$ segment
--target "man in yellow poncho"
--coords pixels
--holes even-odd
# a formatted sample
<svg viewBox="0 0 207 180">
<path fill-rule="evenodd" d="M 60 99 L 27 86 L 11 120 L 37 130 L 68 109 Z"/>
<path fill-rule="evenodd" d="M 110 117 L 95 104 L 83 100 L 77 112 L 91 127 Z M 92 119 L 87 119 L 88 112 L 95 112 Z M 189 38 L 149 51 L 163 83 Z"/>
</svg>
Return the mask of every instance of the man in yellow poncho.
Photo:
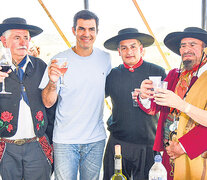
<svg viewBox="0 0 207 180">
<path fill-rule="evenodd" d="M 205 152 L 207 149 L 206 137 L 207 137 L 207 88 L 207 69 L 205 48 L 206 46 L 207 33 L 198 28 L 196 33 L 196 28 L 190 28 L 195 30 L 190 32 L 185 30 L 182 32 L 176 32 L 168 34 L 164 40 L 165 44 L 169 49 L 178 54 L 181 55 L 184 66 L 184 71 L 180 70 L 180 77 L 175 92 L 168 90 L 158 90 L 158 93 L 154 95 L 156 104 L 163 106 L 167 106 L 180 112 L 179 117 L 179 123 L 176 130 L 177 134 L 169 142 L 169 146 L 165 149 L 172 160 L 173 158 L 175 165 L 174 176 L 174 180 L 202 180 L 207 179 L 207 165 Z M 196 72 L 189 78 L 186 76 L 194 70 Z M 179 95 L 183 92 L 183 96 Z M 191 81 L 191 84 L 186 82 Z"/>
</svg>

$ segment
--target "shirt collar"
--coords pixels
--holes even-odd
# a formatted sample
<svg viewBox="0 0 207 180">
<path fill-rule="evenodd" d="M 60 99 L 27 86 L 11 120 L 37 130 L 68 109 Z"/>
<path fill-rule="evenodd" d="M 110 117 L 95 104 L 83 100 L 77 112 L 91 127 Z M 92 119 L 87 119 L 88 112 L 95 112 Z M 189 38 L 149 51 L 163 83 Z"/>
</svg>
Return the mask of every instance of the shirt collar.
<svg viewBox="0 0 207 180">
<path fill-rule="evenodd" d="M 27 67 L 28 63 L 32 63 L 31 64 L 34 69 L 34 66 L 29 56 L 27 54 L 26 57 L 26 62 L 22 69 L 23 69 L 24 72 L 26 68 Z M 11 69 L 14 71 L 16 68 L 17 67 L 13 64 L 12 63 Z M 24 58 L 25 58 L 25 57 L 24 56 Z"/>
<path fill-rule="evenodd" d="M 131 67 L 124 63 L 123 63 L 125 68 L 129 70 L 130 72 L 134 72 L 134 68 L 135 69 L 141 66 L 143 62 L 143 60 L 141 57 L 140 60 L 139 59 L 138 63 Z"/>
</svg>

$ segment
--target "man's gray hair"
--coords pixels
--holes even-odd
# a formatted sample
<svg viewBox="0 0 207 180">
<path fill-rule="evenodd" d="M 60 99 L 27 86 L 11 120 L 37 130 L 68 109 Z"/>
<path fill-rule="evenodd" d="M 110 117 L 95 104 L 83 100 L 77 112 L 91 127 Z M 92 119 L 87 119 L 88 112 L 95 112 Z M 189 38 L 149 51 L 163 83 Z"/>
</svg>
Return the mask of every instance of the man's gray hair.
<svg viewBox="0 0 207 180">
<path fill-rule="evenodd" d="M 4 32 L 3 32 L 2 36 L 3 36 L 7 39 L 11 34 L 11 29 L 8 30 Z"/>
</svg>

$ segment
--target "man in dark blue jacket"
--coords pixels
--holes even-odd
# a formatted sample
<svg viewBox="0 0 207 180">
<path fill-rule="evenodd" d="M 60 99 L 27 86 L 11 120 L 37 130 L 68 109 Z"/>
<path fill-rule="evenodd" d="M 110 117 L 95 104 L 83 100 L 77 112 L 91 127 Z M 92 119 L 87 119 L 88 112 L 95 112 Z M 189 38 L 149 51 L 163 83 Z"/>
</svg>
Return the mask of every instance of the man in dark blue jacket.
<svg viewBox="0 0 207 180">
<path fill-rule="evenodd" d="M 2 179 L 11 180 L 20 180 L 24 179 L 35 180 L 50 180 L 51 172 L 51 164 L 53 160 L 52 156 L 53 152 L 46 134 L 45 133 L 48 123 L 46 112 L 41 97 L 41 90 L 38 88 L 47 64 L 40 59 L 32 56 L 28 56 L 29 43 L 31 38 L 41 33 L 42 29 L 36 26 L 28 25 L 25 19 L 21 18 L 9 18 L 4 20 L 2 24 L 0 24 L 0 31 L 1 41 L 4 47 L 5 48 L 9 48 L 11 52 L 12 60 L 11 70 L 7 73 L 1 71 L 3 67 L 0 67 L 0 81 L 5 80 L 6 90 L 12 94 L 0 94 L 0 172 Z"/>
<path fill-rule="evenodd" d="M 123 174 L 129 179 L 132 175 L 134 179 L 148 179 L 148 173 L 154 161 L 154 153 L 152 148 L 153 146 L 155 136 L 157 121 L 158 120 L 157 116 L 152 116 L 145 113 L 138 107 L 133 107 L 131 92 L 136 88 L 140 87 L 141 82 L 150 76 L 161 76 L 163 80 L 166 75 L 164 69 L 156 65 L 143 60 L 143 48 L 152 45 L 154 41 L 154 38 L 146 34 L 138 32 L 138 30 L 133 28 L 127 28 L 119 31 L 118 35 L 111 38 L 104 43 L 105 48 L 112 50 L 118 50 L 120 56 L 122 57 L 123 63 L 111 71 L 106 80 L 106 95 L 111 97 L 113 107 L 112 114 L 107 123 L 110 135 L 105 152 L 104 161 L 104 180 L 109 180 L 114 172 L 114 145 L 119 144 L 122 146 L 123 167 Z"/>
</svg>

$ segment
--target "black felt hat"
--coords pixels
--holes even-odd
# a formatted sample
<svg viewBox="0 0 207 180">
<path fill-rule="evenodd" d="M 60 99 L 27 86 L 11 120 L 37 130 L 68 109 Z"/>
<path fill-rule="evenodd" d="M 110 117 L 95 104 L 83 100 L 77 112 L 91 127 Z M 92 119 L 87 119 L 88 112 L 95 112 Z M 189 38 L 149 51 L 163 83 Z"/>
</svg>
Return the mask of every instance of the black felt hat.
<svg viewBox="0 0 207 180">
<path fill-rule="evenodd" d="M 136 39 L 140 41 L 143 46 L 143 47 L 147 47 L 153 44 L 154 42 L 154 38 L 148 34 L 140 33 L 139 32 L 137 29 L 133 28 L 127 28 L 120 30 L 117 35 L 105 41 L 104 46 L 107 49 L 116 51 L 119 45 L 119 42 L 123 40 L 132 39 Z"/>
<path fill-rule="evenodd" d="M 183 30 L 185 31 L 182 32 L 174 32 L 167 35 L 164 40 L 164 44 L 172 51 L 177 54 L 180 55 L 180 50 L 179 52 L 180 47 L 180 43 L 183 38 L 193 38 L 198 39 L 202 41 L 207 44 L 207 32 L 204 30 L 200 28 L 196 27 L 189 27 Z"/>
<path fill-rule="evenodd" d="M 3 33 L 8 30 L 11 29 L 24 29 L 29 31 L 31 37 L 33 37 L 39 34 L 44 31 L 42 29 L 36 26 L 30 25 L 28 25 L 25 19 L 17 17 L 11 17 L 13 18 L 8 18 L 3 21 L 1 25 L 0 23 L 0 36 L 2 36 L 2 32 Z"/>
</svg>

